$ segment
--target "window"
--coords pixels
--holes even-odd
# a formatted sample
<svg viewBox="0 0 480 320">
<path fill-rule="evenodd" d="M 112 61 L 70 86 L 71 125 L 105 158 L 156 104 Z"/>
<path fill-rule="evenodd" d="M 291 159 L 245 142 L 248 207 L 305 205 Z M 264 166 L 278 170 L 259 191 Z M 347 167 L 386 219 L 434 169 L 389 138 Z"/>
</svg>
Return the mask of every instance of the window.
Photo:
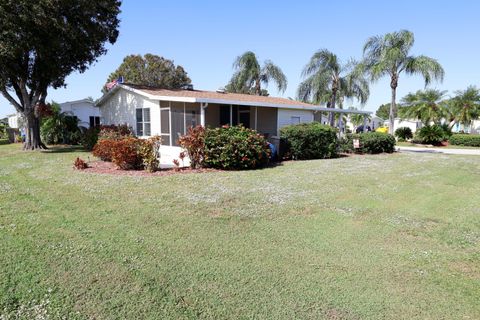
<svg viewBox="0 0 480 320">
<path fill-rule="evenodd" d="M 298 116 L 292 116 L 291 119 L 291 124 L 293 124 L 291 125 L 300 124 L 300 122 L 301 118 Z"/>
<path fill-rule="evenodd" d="M 150 113 L 150 108 L 138 108 L 140 109 L 136 109 L 136 134 L 139 136 L 150 136 L 151 134 Z"/>
<path fill-rule="evenodd" d="M 89 123 L 90 127 L 96 127 L 100 125 L 100 117 L 92 116 L 90 116 L 89 119 Z"/>
</svg>

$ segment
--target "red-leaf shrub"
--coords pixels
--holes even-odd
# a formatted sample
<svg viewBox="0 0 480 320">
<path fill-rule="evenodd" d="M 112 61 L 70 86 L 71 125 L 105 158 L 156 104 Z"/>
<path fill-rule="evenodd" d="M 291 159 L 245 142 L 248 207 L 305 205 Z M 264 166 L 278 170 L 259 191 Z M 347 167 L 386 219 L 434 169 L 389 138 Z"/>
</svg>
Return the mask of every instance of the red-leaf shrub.
<svg viewBox="0 0 480 320">
<path fill-rule="evenodd" d="M 142 160 L 144 169 L 150 172 L 156 171 L 159 167 L 160 150 L 159 150 L 161 142 L 161 136 L 155 136 L 148 139 L 137 139 L 139 143 L 139 154 Z"/>
<path fill-rule="evenodd" d="M 98 138 L 100 140 L 104 139 L 115 140 L 119 140 L 128 137 L 133 137 L 133 133 L 132 129 L 125 124 L 121 125 L 104 125 L 100 126 L 100 130 Z"/>
<path fill-rule="evenodd" d="M 92 152 L 94 156 L 99 158 L 103 161 L 106 161 L 111 162 L 113 157 L 113 152 L 116 145 L 118 141 L 116 140 L 107 140 L 103 139 L 105 140 L 98 140 L 98 141 L 94 147 Z"/>
<path fill-rule="evenodd" d="M 202 126 L 197 126 L 195 127 L 190 127 L 186 135 L 181 136 L 179 139 L 179 145 L 186 150 L 190 159 L 190 163 L 192 168 L 201 167 L 204 158 L 205 144 L 205 128 Z"/>
<path fill-rule="evenodd" d="M 143 168 L 143 162 L 139 151 L 141 142 L 136 138 L 126 138 L 121 140 L 116 141 L 112 150 L 112 162 L 116 164 L 120 169 L 125 170 L 134 170 Z M 110 141 L 108 140 L 101 140 L 104 141 Z"/>
<path fill-rule="evenodd" d="M 88 168 L 89 167 L 87 163 L 83 160 L 80 158 L 78 156 L 74 162 L 74 168 L 78 170 L 83 170 Z"/>
</svg>

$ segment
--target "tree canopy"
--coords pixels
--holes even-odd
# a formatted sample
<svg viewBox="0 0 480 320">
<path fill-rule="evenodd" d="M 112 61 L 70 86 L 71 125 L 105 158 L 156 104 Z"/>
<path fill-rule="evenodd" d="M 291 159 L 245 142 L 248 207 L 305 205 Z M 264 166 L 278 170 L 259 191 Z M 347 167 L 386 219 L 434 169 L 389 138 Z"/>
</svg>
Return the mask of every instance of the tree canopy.
<svg viewBox="0 0 480 320">
<path fill-rule="evenodd" d="M 363 50 L 364 54 L 362 63 L 358 66 L 362 71 L 367 73 L 373 82 L 385 76 L 390 77 L 390 85 L 392 92 L 392 97 L 389 115 L 390 131 L 393 135 L 393 126 L 396 110 L 396 91 L 398 84 L 400 74 L 405 73 L 409 75 L 421 75 L 425 81 L 426 86 L 433 80 L 438 80 L 443 81 L 444 71 L 442 67 L 435 59 L 423 55 L 415 56 L 409 54 L 414 44 L 414 34 L 407 30 L 402 30 L 397 32 L 388 33 L 384 35 L 374 36 L 368 39 L 365 44 Z"/>
<path fill-rule="evenodd" d="M 58 88 L 66 85 L 65 78 L 74 71 L 83 72 L 102 55 L 106 53 L 105 43 L 115 43 L 118 35 L 120 0 L 78 0 L 74 1 L 68 0 L 1 0 L 0 8 L 0 92 L 25 118 L 27 122 L 27 132 L 25 148 L 30 149 L 42 148 L 39 126 L 39 118 L 34 109 L 40 103 L 45 103 L 48 88 Z"/>
<path fill-rule="evenodd" d="M 236 70 L 226 87 L 226 90 L 230 92 L 243 93 L 259 95 L 268 95 L 268 91 L 261 86 L 266 85 L 273 81 L 276 85 L 279 92 L 285 92 L 287 85 L 287 80 L 281 69 L 270 60 L 266 60 L 261 67 L 254 52 L 248 51 L 237 57 L 233 65 L 234 69 Z"/>
<path fill-rule="evenodd" d="M 168 89 L 175 89 L 191 83 L 191 79 L 189 78 L 187 73 L 182 66 L 178 65 L 176 66 L 173 61 L 160 56 L 148 53 L 143 56 L 141 55 L 129 55 L 124 58 L 120 66 L 113 72 L 110 75 L 107 82 L 110 82 L 123 76 L 123 80 L 128 83 Z"/>
<path fill-rule="evenodd" d="M 386 120 L 387 119 L 389 118 L 390 104 L 391 103 L 387 103 L 379 106 L 375 114 L 376 116 Z M 395 111 L 394 117 L 397 117 L 397 113 Z"/>
<path fill-rule="evenodd" d="M 413 119 L 417 119 L 426 125 L 430 125 L 430 122 L 436 123 L 440 123 L 441 119 L 447 117 L 448 111 L 445 102 L 446 91 L 442 91 L 434 89 L 428 89 L 426 90 L 419 90 L 416 92 L 407 94 L 402 100 L 402 104 L 404 108 L 401 113 L 402 118 Z"/>
<path fill-rule="evenodd" d="M 472 122 L 480 117 L 480 90 L 474 86 L 470 86 L 465 90 L 460 90 L 455 92 L 456 96 L 448 101 L 448 105 L 451 118 L 451 127 L 455 123 L 459 123 L 465 126 L 470 126 Z"/>
</svg>

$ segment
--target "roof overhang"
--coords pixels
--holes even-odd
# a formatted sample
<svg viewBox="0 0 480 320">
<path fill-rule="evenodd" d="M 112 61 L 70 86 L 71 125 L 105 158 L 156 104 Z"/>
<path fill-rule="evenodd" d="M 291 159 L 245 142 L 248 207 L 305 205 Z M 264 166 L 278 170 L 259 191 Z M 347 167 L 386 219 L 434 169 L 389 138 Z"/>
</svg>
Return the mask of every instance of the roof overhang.
<svg viewBox="0 0 480 320">
<path fill-rule="evenodd" d="M 300 104 L 296 105 L 294 104 L 290 105 L 270 103 L 265 102 L 245 101 L 225 99 L 202 98 L 173 96 L 167 96 L 153 95 L 143 91 L 121 84 L 119 84 L 110 90 L 96 102 L 96 106 L 100 106 L 111 96 L 121 88 L 127 91 L 135 93 L 154 101 L 170 101 L 192 103 L 205 103 L 233 105 L 247 106 L 268 107 L 286 109 L 291 109 L 308 110 L 320 112 L 348 113 L 353 114 L 363 114 L 368 115 L 373 112 L 369 111 L 344 109 L 334 109 L 317 106 L 307 106 Z"/>
</svg>

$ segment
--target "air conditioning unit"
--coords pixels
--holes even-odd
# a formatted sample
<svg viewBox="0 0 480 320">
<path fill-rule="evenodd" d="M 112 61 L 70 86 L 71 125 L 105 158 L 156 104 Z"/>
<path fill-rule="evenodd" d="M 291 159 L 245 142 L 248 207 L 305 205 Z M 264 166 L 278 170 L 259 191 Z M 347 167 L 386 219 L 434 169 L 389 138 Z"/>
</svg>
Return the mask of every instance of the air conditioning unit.
<svg viewBox="0 0 480 320">
<path fill-rule="evenodd" d="M 222 87 L 218 89 L 215 91 L 218 93 L 226 93 L 226 92 L 225 88 Z"/>
<path fill-rule="evenodd" d="M 187 90 L 194 90 L 193 84 L 186 84 L 182 86 L 182 89 Z"/>
</svg>

